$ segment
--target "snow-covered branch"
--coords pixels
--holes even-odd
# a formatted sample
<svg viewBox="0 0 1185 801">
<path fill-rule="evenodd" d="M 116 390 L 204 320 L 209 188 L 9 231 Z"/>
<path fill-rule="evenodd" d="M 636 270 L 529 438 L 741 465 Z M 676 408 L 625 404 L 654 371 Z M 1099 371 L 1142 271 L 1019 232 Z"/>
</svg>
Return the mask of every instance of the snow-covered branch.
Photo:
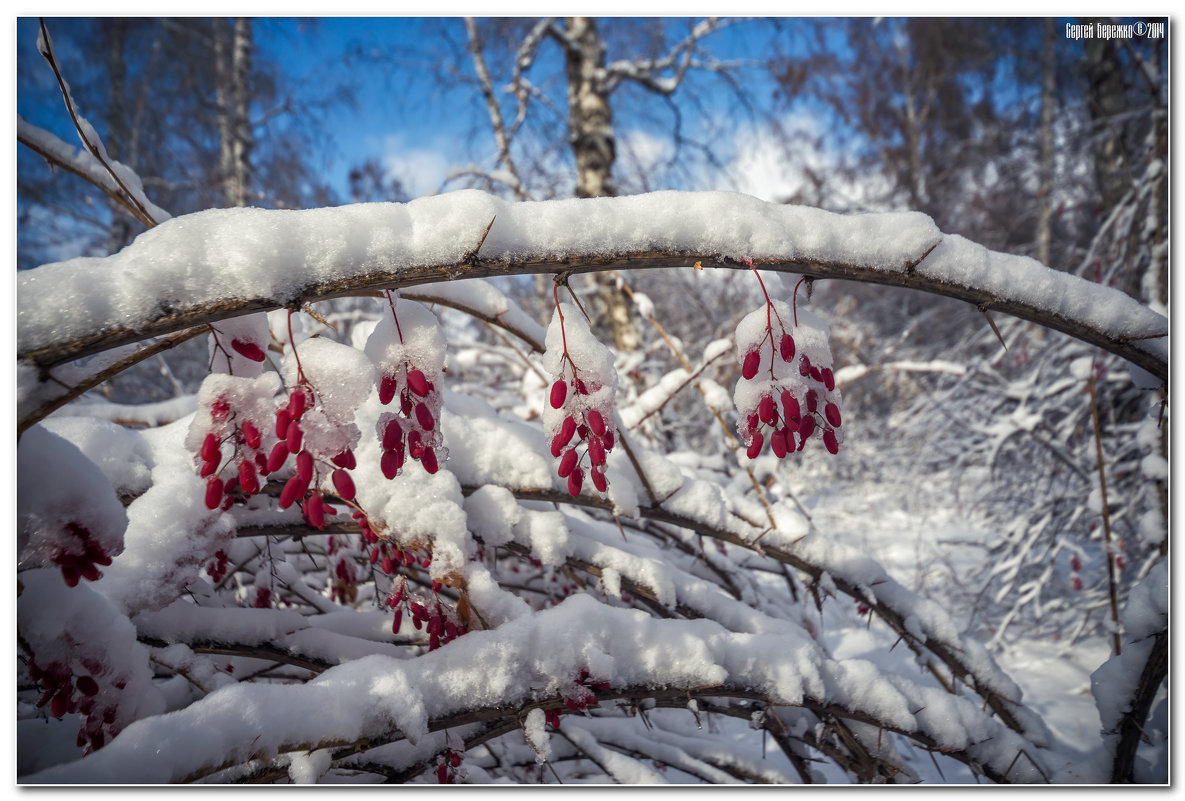
<svg viewBox="0 0 1185 801">
<path fill-rule="evenodd" d="M 906 287 L 962 299 L 988 310 L 1035 321 L 1121 355 L 1163 380 L 1167 378 L 1167 320 L 1121 292 L 1043 267 L 1031 259 L 991 252 L 960 237 L 941 234 L 927 216 L 912 213 L 840 215 L 809 208 L 777 205 L 730 193 L 654 193 L 641 196 L 515 204 L 472 190 L 398 204 L 380 203 L 301 211 L 245 209 L 210 210 L 170 221 L 146 233 L 117 255 L 55 263 L 20 274 L 18 286 L 18 356 L 47 367 L 151 336 L 250 313 L 372 290 L 499 275 L 689 267 L 697 261 L 708 267 L 745 268 L 737 259 L 749 257 L 764 269 Z M 475 250 L 491 220 L 496 220 L 479 251 Z"/>
</svg>

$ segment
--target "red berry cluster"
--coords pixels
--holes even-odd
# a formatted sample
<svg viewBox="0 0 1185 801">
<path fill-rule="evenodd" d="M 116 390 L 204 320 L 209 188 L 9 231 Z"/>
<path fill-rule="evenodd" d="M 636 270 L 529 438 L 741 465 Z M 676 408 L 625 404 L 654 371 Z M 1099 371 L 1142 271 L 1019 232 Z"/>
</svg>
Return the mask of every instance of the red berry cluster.
<svg viewBox="0 0 1185 801">
<path fill-rule="evenodd" d="M 584 712 L 588 707 L 600 705 L 595 691 L 607 691 L 610 687 L 610 682 L 591 679 L 588 669 L 582 668 L 574 682 L 561 690 L 564 705 L 572 712 Z M 558 728 L 558 722 L 553 724 Z"/>
<path fill-rule="evenodd" d="M 456 769 L 460 767 L 463 757 L 463 753 L 450 748 L 442 757 L 437 769 L 438 784 L 449 784 L 456 783 L 458 776 Z"/>
<path fill-rule="evenodd" d="M 770 394 L 762 394 L 756 411 L 749 413 L 740 428 L 740 433 L 747 446 L 747 456 L 752 459 L 761 454 L 767 435 L 771 450 L 778 459 L 804 448 L 807 441 L 817 429 L 822 431 L 822 440 L 828 452 L 834 455 L 838 452 L 839 442 L 836 432 L 842 424 L 839 406 L 830 399 L 825 390 L 834 390 L 834 380 L 828 367 L 821 371 L 821 378 L 816 380 L 808 362 L 804 355 L 800 369 L 819 385 L 807 391 L 801 403 L 791 389 L 774 386 Z"/>
<path fill-rule="evenodd" d="M 81 713 L 84 719 L 77 738 L 77 745 L 85 748 L 87 753 L 100 749 L 108 739 L 119 732 L 114 724 L 117 712 L 117 707 L 106 705 L 100 708 L 96 700 L 100 690 L 99 684 L 92 675 L 84 674 L 75 677 L 68 666 L 59 662 L 54 662 L 43 668 L 30 658 L 28 665 L 29 676 L 45 690 L 35 706 L 50 705 L 50 714 L 59 719 L 68 714 Z M 101 665 L 95 664 L 93 674 L 101 673 Z M 123 689 L 125 683 L 119 682 L 114 685 L 117 689 Z"/>
<path fill-rule="evenodd" d="M 205 499 L 207 508 L 228 510 L 234 502 L 236 490 L 248 496 L 258 493 L 261 488 L 259 477 L 269 472 L 267 456 L 262 451 L 262 435 L 257 426 L 249 420 L 236 421 L 229 401 L 224 397 L 217 397 L 211 405 L 210 414 L 214 429 L 206 434 L 198 454 L 201 461 L 199 475 L 207 480 Z M 229 443 L 234 447 L 230 459 L 223 460 L 222 446 Z M 232 465 L 233 475 L 225 481 L 220 474 L 221 468 Z M 220 437 L 221 430 L 228 432 Z"/>
<path fill-rule="evenodd" d="M 589 462 L 589 476 L 598 492 L 605 492 L 609 483 L 604 472 L 608 452 L 612 450 L 615 442 L 615 433 L 611 411 L 607 409 L 589 408 L 587 398 L 601 389 L 600 385 L 587 386 L 583 380 L 574 377 L 570 381 L 559 379 L 554 382 L 550 394 L 550 404 L 553 409 L 567 411 L 550 444 L 551 455 L 559 457 L 558 476 L 567 479 L 568 492 L 573 496 L 579 495 L 583 486 L 584 470 L 581 466 L 583 457 L 578 449 L 583 446 Z M 574 376 L 576 371 L 572 363 Z"/>
<path fill-rule="evenodd" d="M 65 526 L 66 531 L 74 537 L 74 541 L 68 546 L 58 546 L 54 550 L 50 559 L 59 566 L 65 582 L 70 587 L 76 586 L 82 577 L 89 581 L 97 581 L 102 575 L 96 565 L 109 566 L 112 562 L 112 558 L 105 549 L 92 534 L 88 528 L 74 521 L 70 521 Z"/>
<path fill-rule="evenodd" d="M 224 579 L 229 570 L 229 556 L 226 551 L 220 549 L 215 554 L 212 563 L 207 565 L 206 570 L 212 582 L 216 585 Z"/>
<path fill-rule="evenodd" d="M 358 577 L 355 567 L 350 539 L 346 537 L 331 534 L 328 545 L 328 556 L 335 559 L 330 589 L 330 599 L 336 602 L 346 604 L 352 604 L 357 601 L 358 591 Z"/>
<path fill-rule="evenodd" d="M 399 398 L 398 414 L 385 412 L 380 418 L 378 431 L 383 451 L 380 468 L 389 480 L 397 475 L 408 456 L 420 462 L 427 473 L 434 474 L 439 470 L 437 422 L 442 399 L 435 385 L 425 377 L 424 372 L 407 361 L 395 374 L 382 376 L 379 386 L 379 400 L 385 407 Z"/>
<path fill-rule="evenodd" d="M 768 441 L 771 452 L 779 459 L 803 449 L 810 438 L 818 432 L 828 453 L 837 454 L 840 445 L 839 430 L 842 424 L 839 402 L 824 325 L 800 324 L 797 308 L 769 298 L 767 292 L 765 307 L 746 317 L 738 327 L 738 347 L 741 351 L 742 379 L 736 391 L 739 416 L 738 433 L 746 445 L 748 458 L 757 458 Z M 791 316 L 794 324 L 788 329 L 786 320 Z M 822 363 L 812 363 L 812 355 Z"/>
<path fill-rule="evenodd" d="M 1084 584 L 1080 574 L 1082 567 L 1082 562 L 1077 554 L 1071 556 L 1070 562 L 1071 572 L 1071 586 L 1076 591 L 1082 591 Z"/>
<path fill-rule="evenodd" d="M 268 460 L 268 469 L 273 472 L 285 463 L 289 455 L 295 455 L 295 473 L 285 484 L 280 494 L 279 505 L 284 510 L 294 503 L 300 503 L 303 519 L 318 531 L 324 528 L 326 516 L 337 515 L 337 509 L 326 502 L 318 487 L 318 465 L 313 453 L 305 445 L 301 419 L 315 401 L 315 393 L 302 377 L 292 392 L 288 402 L 277 410 L 275 418 L 275 432 L 277 441 Z M 351 501 L 354 497 L 354 482 L 346 471 L 357 466 L 352 449 L 347 448 L 331 459 L 333 484 L 344 501 Z"/>
</svg>

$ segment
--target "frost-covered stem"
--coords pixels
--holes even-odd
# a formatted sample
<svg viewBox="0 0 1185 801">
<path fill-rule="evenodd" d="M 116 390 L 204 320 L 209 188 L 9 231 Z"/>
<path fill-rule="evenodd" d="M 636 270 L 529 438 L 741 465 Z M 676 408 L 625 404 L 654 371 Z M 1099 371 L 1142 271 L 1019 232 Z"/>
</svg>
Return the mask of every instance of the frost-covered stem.
<svg viewBox="0 0 1185 801">
<path fill-rule="evenodd" d="M 1113 551 L 1112 534 L 1108 503 L 1101 429 L 1094 377 L 1088 379 L 1097 458 L 1106 554 L 1111 618 L 1114 626 L 1113 635 L 1113 649 L 1116 656 L 1122 653 L 1122 638 L 1120 628 L 1118 590 L 1115 572 L 1115 555 Z"/>
</svg>

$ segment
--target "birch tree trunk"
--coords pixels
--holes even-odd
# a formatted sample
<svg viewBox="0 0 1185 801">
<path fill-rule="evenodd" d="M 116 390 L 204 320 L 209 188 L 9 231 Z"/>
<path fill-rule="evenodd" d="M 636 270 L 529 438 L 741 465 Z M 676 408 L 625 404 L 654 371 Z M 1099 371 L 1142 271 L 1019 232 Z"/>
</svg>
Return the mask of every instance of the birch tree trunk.
<svg viewBox="0 0 1185 801">
<path fill-rule="evenodd" d="M 1054 21 L 1047 18 L 1044 33 L 1043 78 L 1041 112 L 1039 188 L 1037 194 L 1038 212 L 1037 235 L 1037 258 L 1042 264 L 1049 265 L 1051 260 L 1052 222 L 1053 148 L 1053 111 L 1055 100 L 1055 75 L 1056 65 L 1054 45 L 1055 38 Z"/>
<path fill-rule="evenodd" d="M 216 24 L 214 42 L 217 83 L 217 100 L 219 108 L 220 162 L 224 206 L 240 207 L 248 205 L 248 189 L 250 174 L 250 155 L 253 144 L 249 112 L 250 94 L 249 83 L 253 42 L 250 19 L 240 17 L 233 20 L 229 30 L 219 20 Z"/>
<path fill-rule="evenodd" d="M 577 170 L 576 195 L 581 198 L 610 197 L 617 193 L 611 176 L 615 158 L 615 142 L 609 93 L 603 79 L 605 64 L 605 44 L 592 18 L 574 17 L 564 20 L 566 70 L 568 85 L 569 135 Z M 623 352 L 632 352 L 640 347 L 640 338 L 631 303 L 612 275 L 598 274 L 596 278 L 598 312 L 617 349 Z"/>
</svg>

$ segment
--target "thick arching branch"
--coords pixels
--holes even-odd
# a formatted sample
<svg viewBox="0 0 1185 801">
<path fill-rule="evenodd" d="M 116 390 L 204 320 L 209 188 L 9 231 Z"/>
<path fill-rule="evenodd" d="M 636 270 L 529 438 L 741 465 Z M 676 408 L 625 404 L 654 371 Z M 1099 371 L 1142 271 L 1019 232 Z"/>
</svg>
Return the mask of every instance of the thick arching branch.
<svg viewBox="0 0 1185 801">
<path fill-rule="evenodd" d="M 748 269 L 740 257 L 749 258 L 765 270 L 902 287 L 964 300 L 990 312 L 1008 314 L 1052 328 L 1112 352 L 1167 381 L 1167 320 L 1121 292 L 1043 267 L 1031 259 L 991 252 L 962 238 L 942 235 L 928 218 L 917 214 L 839 215 L 808 208 L 780 206 L 729 193 L 658 193 L 629 197 L 513 204 L 468 190 L 404 204 L 367 204 L 302 212 L 243 209 L 202 212 L 163 223 L 114 256 L 48 265 L 21 274 L 18 289 L 18 357 L 45 368 L 143 339 L 241 315 L 367 292 L 480 277 L 702 267 Z M 61 315 L 62 306 L 74 307 L 69 318 Z M 327 250 L 316 242 L 340 242 Z"/>
</svg>

